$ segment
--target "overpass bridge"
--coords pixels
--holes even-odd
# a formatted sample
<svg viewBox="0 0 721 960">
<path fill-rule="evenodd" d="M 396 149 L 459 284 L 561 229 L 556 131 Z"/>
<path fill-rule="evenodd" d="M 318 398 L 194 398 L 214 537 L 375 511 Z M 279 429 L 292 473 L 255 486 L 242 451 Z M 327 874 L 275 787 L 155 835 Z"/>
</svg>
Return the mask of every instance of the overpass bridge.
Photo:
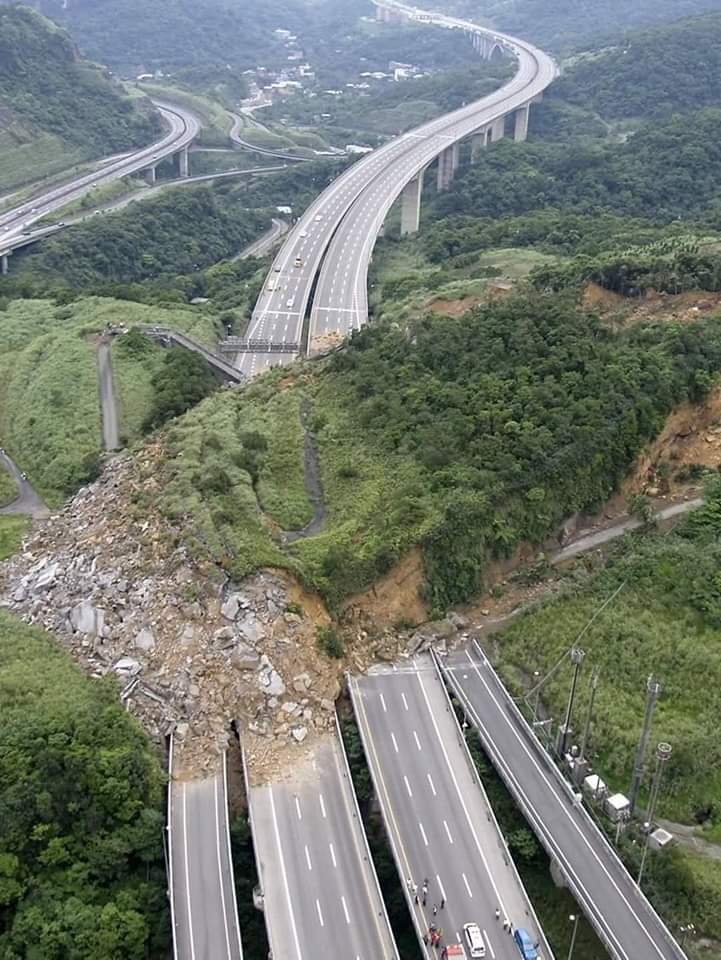
<svg viewBox="0 0 721 960">
<path fill-rule="evenodd" d="M 0 215 L 0 273 L 5 274 L 8 268 L 8 257 L 12 251 L 12 241 L 27 234 L 31 225 L 51 213 L 81 198 L 95 187 L 143 171 L 147 171 L 149 182 L 155 182 L 155 168 L 167 158 L 176 158 L 180 177 L 188 177 L 188 148 L 200 130 L 200 122 L 192 113 L 180 107 L 153 100 L 168 128 L 164 136 L 154 144 L 107 163 L 99 169 L 39 194 Z"/>
<path fill-rule="evenodd" d="M 465 923 L 478 923 L 488 959 L 519 960 L 518 948 L 509 933 L 510 926 L 526 929 L 545 960 L 552 960 L 552 954 L 521 881 L 474 766 L 443 683 L 429 654 L 424 654 L 400 665 L 373 667 L 365 677 L 349 677 L 348 685 L 360 733 L 396 865 L 424 958 L 437 960 L 438 954 L 425 940 L 433 923 L 444 931 L 443 945 L 463 942 Z M 427 880 L 427 896 L 423 896 L 423 882 Z"/>
<path fill-rule="evenodd" d="M 222 760 L 222 769 L 213 776 L 199 781 L 179 779 L 173 767 L 174 751 L 171 738 L 167 818 L 169 882 L 174 960 L 243 960 L 230 846 L 228 814 L 227 766 L 225 753 Z"/>
<path fill-rule="evenodd" d="M 260 896 L 273 960 L 399 960 L 359 812 L 339 729 L 336 734 L 317 740 L 309 751 L 299 752 L 298 762 L 271 779 L 254 782 L 252 770 L 246 769 L 248 803 L 260 884 Z"/>
<path fill-rule="evenodd" d="M 443 676 L 479 735 L 486 752 L 520 808 L 614 960 L 683 960 L 685 954 L 583 806 L 575 801 L 574 793 L 508 693 L 479 645 L 475 642 L 471 648 L 439 656 L 437 660 Z"/>
<path fill-rule="evenodd" d="M 305 321 L 310 309 L 310 352 L 322 350 L 328 338 L 336 342 L 367 322 L 367 273 L 372 251 L 390 207 L 401 196 L 402 233 L 411 233 L 418 229 L 424 172 L 435 161 L 439 188 L 447 189 L 459 165 L 461 144 L 469 142 L 472 159 L 488 144 L 504 137 L 508 118 L 512 118 L 513 136 L 520 141 L 526 139 L 530 105 L 539 99 L 558 73 L 552 59 L 530 44 L 461 19 L 424 11 L 395 0 L 374 0 L 380 19 L 411 20 L 458 31 L 470 39 L 481 56 L 490 56 L 499 51 L 513 55 L 519 64 L 514 78 L 493 94 L 404 134 L 362 158 L 332 182 L 300 218 L 279 251 L 266 284 L 255 306 L 247 337 L 281 343 L 302 343 Z M 237 367 L 252 376 L 269 365 L 291 361 L 295 354 L 254 353 L 241 351 L 235 360 Z"/>
<path fill-rule="evenodd" d="M 190 336 L 180 331 L 167 327 L 144 325 L 139 325 L 139 329 L 147 336 L 158 341 L 166 346 L 178 346 L 202 356 L 216 373 L 229 382 L 239 384 L 246 382 L 246 377 L 236 368 L 206 346 Z"/>
</svg>

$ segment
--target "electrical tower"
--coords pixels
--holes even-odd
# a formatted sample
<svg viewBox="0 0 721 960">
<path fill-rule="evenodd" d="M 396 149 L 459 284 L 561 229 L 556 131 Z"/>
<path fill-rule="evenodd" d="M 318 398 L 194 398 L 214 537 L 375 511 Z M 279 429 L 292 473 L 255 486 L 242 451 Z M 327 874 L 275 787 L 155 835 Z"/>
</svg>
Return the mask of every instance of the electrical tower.
<svg viewBox="0 0 721 960">
<path fill-rule="evenodd" d="M 634 814 L 644 770 L 646 754 L 650 737 L 653 717 L 657 701 L 662 689 L 661 684 L 650 675 L 647 682 L 647 692 L 646 707 L 643 726 L 636 754 L 633 773 L 629 795 L 629 815 Z"/>
</svg>

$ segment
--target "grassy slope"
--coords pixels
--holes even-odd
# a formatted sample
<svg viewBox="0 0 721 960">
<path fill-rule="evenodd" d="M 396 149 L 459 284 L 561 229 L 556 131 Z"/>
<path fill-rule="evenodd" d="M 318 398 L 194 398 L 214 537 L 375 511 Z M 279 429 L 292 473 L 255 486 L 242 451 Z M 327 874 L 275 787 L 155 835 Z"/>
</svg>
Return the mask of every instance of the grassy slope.
<svg viewBox="0 0 721 960">
<path fill-rule="evenodd" d="M 48 301 L 12 301 L 0 318 L 0 437 L 49 502 L 56 506 L 89 475 L 101 451 L 100 412 L 93 336 L 98 334 L 109 324 L 163 323 L 184 330 L 211 345 L 215 339 L 212 318 L 192 308 L 163 309 L 130 302 L 99 298 L 85 298 L 61 308 Z M 138 386 L 139 377 L 121 361 L 116 366 L 123 419 L 123 400 L 128 404 L 128 424 L 122 428 L 129 437 L 135 436 L 150 399 L 142 391 L 149 382 L 149 372 Z"/>
<path fill-rule="evenodd" d="M 18 495 L 18 488 L 15 481 L 3 466 L 0 466 L 0 507 L 10 503 Z"/>
<path fill-rule="evenodd" d="M 16 553 L 19 548 L 22 539 L 25 535 L 29 527 L 29 521 L 28 517 L 13 515 L 15 516 L 0 516 L 0 561 L 4 560 Z"/>
</svg>

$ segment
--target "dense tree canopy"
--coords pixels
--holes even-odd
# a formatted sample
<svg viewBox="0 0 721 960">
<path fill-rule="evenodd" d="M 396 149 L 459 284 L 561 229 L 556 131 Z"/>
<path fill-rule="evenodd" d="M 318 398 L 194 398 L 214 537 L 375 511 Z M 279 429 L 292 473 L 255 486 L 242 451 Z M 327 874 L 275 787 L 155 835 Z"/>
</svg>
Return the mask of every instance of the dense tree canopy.
<svg viewBox="0 0 721 960">
<path fill-rule="evenodd" d="M 66 142 L 87 148 L 91 157 L 149 143 L 161 133 L 161 122 L 149 103 L 142 109 L 101 68 L 80 59 L 68 35 L 46 19 L 24 6 L 0 6 L 0 130 L 11 125 L 8 120 L 20 121 L 59 136 Z"/>
<path fill-rule="evenodd" d="M 0 621 L 0 954 L 10 960 L 133 960 L 164 956 L 168 938 L 162 835 L 162 772 L 143 733 L 118 703 L 114 684 L 86 679 L 50 637 L 2 613 Z"/>
</svg>

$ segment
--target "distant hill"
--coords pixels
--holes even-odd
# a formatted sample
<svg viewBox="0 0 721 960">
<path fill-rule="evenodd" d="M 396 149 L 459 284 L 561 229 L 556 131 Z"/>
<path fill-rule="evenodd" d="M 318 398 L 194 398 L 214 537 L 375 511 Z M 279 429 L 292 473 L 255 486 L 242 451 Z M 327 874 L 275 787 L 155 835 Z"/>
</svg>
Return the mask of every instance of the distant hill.
<svg viewBox="0 0 721 960">
<path fill-rule="evenodd" d="M 69 30 L 85 54 L 109 65 L 114 69 L 131 73 L 159 70 L 171 70 L 195 64 L 216 64 L 251 67 L 264 63 L 266 57 L 286 58 L 282 41 L 273 34 L 274 29 L 283 28 L 293 31 L 301 28 L 307 8 L 301 0 L 263 0 L 254 4 L 237 0 L 173 0 L 169 2 L 142 0 L 30 0 L 33 6 Z"/>
<path fill-rule="evenodd" d="M 74 43 L 65 31 L 26 5 L 0 6 L 0 191 L 56 172 L 82 161 L 126 150 L 149 143 L 162 132 L 160 120 L 148 100 L 131 98 L 106 70 L 81 58 Z"/>
</svg>

